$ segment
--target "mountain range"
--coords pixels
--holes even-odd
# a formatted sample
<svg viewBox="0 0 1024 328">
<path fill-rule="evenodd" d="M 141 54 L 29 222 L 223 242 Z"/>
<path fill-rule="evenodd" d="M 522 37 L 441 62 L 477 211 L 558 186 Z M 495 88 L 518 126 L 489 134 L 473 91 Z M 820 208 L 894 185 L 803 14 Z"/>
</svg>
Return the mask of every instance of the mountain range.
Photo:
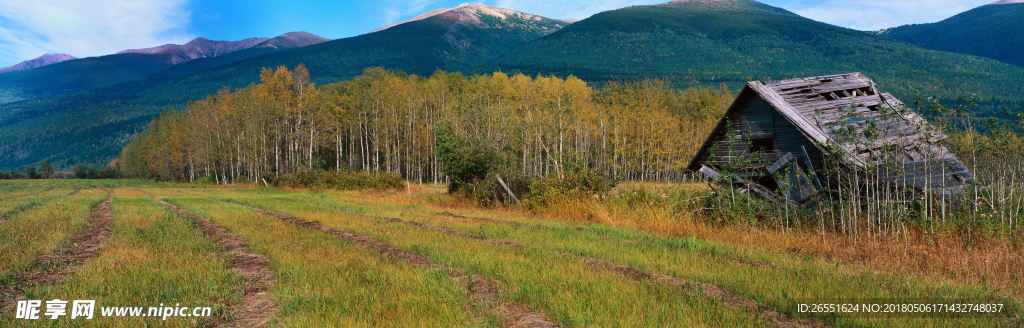
<svg viewBox="0 0 1024 328">
<path fill-rule="evenodd" d="M 0 169 L 17 168 L 47 160 L 62 168 L 81 163 L 106 163 L 156 115 L 173 107 L 178 108 L 226 87 L 239 88 L 258 81 L 260 69 L 305 64 L 315 83 L 324 84 L 350 79 L 371 66 L 428 76 L 438 69 L 469 74 L 502 71 L 510 73 L 575 75 L 588 81 L 632 81 L 650 78 L 664 79 L 679 87 L 726 84 L 735 90 L 748 80 L 772 80 L 860 71 L 878 81 L 880 87 L 907 101 L 912 100 L 916 92 L 949 101 L 965 94 L 978 94 L 986 108 L 979 115 L 999 116 L 995 108 L 1023 104 L 1024 68 L 986 58 L 931 49 L 880 35 L 838 27 L 810 20 L 788 11 L 749 0 L 683 0 L 652 6 L 636 6 L 600 13 L 574 23 L 483 5 L 467 5 L 440 9 L 355 37 L 326 41 L 307 33 L 291 33 L 267 40 L 257 38 L 231 42 L 197 39 L 185 45 L 171 45 L 127 51 L 107 56 L 66 61 L 39 68 L 0 74 L 0 89 L 17 94 L 24 99 L 0 106 Z M 23 76 L 31 76 L 46 83 L 34 84 Z"/>
<path fill-rule="evenodd" d="M 219 65 L 279 49 L 306 46 L 328 40 L 305 32 L 287 33 L 274 39 L 264 38 L 253 38 L 240 41 L 213 41 L 203 38 L 198 38 L 184 45 L 176 45 L 170 44 L 152 48 L 128 50 L 109 55 L 61 61 L 33 69 L 29 69 L 0 74 L 0 95 L 4 95 L 0 103 L 6 103 L 23 100 L 56 96 L 108 86 L 140 79 L 157 71 L 197 59 L 223 57 L 240 51 L 254 48 L 259 50 L 247 52 L 241 56 L 236 56 L 215 60 Z"/>
</svg>

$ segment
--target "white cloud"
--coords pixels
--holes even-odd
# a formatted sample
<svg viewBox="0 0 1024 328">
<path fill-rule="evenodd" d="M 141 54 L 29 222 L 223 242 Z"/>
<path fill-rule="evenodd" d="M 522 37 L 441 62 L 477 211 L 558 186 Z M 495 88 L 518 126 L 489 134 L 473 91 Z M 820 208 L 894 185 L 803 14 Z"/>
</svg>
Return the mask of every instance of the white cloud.
<svg viewBox="0 0 1024 328">
<path fill-rule="evenodd" d="M 125 49 L 150 47 L 170 43 L 185 43 L 194 37 L 184 31 L 190 22 L 185 0 L 0 0 L 0 66 L 6 66 L 47 53 L 64 53 L 79 57 L 95 56 L 109 54 Z"/>
<path fill-rule="evenodd" d="M 383 8 L 382 25 L 388 25 L 400 22 L 403 18 L 415 16 L 441 7 L 437 4 L 442 0 L 388 0 L 383 2 Z"/>
<path fill-rule="evenodd" d="M 768 1 L 805 17 L 835 25 L 860 30 L 873 31 L 908 24 L 930 23 L 939 21 L 960 13 L 988 3 L 995 0 L 925 0 L 903 1 L 881 0 L 864 0 L 853 2 L 842 0 L 831 0 L 808 5 L 795 5 L 791 7 L 787 7 L 782 0 Z"/>
</svg>

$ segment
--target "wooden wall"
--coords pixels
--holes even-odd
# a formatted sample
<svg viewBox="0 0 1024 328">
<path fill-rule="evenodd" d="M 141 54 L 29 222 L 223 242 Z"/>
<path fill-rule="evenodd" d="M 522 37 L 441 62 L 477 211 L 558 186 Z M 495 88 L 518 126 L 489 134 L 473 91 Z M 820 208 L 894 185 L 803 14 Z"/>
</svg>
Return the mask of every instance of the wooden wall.
<svg viewBox="0 0 1024 328">
<path fill-rule="evenodd" d="M 817 166 L 823 162 L 823 153 L 791 123 L 774 109 L 769 103 L 750 90 L 743 90 L 734 107 L 726 116 L 729 121 L 711 136 L 711 146 L 703 153 L 698 155 L 697 164 L 703 164 L 715 168 L 720 168 L 731 162 L 752 159 L 753 157 L 748 149 L 748 139 L 769 138 L 773 139 L 774 150 L 763 155 L 760 162 L 751 163 L 751 168 L 756 169 L 766 168 L 787 152 L 793 153 L 804 167 L 805 159 L 801 146 L 805 147 L 813 163 Z"/>
</svg>

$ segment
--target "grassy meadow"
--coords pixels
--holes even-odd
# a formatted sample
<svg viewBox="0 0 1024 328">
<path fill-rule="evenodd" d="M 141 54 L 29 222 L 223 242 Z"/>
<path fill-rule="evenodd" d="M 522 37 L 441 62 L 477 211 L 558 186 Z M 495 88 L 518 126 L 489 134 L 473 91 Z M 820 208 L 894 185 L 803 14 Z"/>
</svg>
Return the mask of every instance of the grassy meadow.
<svg viewBox="0 0 1024 328">
<path fill-rule="evenodd" d="M 653 201 L 616 204 L 585 199 L 550 205 L 540 212 L 517 207 L 481 208 L 445 193 L 443 185 L 412 185 L 407 190 L 374 191 L 287 190 L 249 186 L 218 187 L 129 181 L 0 181 L 0 292 L 13 285 L 43 257 L 70 246 L 71 237 L 90 224 L 90 211 L 113 193 L 111 231 L 97 253 L 66 278 L 54 283 L 25 286 L 13 294 L 0 294 L 4 299 L 96 300 L 95 318 L 17 319 L 14 307 L 0 308 L 0 326 L 111 327 L 163 326 L 176 327 L 236 326 L 239 310 L 248 302 L 247 279 L 237 271 L 238 262 L 224 252 L 224 237 L 210 237 L 192 217 L 161 205 L 161 200 L 204 219 L 241 240 L 247 252 L 264 256 L 269 273 L 265 295 L 275 306 L 262 308 L 269 327 L 504 327 L 514 318 L 509 303 L 564 327 L 762 327 L 785 326 L 838 327 L 1018 327 L 1024 294 L 1020 273 L 981 268 L 950 271 L 951 262 L 923 266 L 899 258 L 898 245 L 864 245 L 880 253 L 874 257 L 855 254 L 845 242 L 807 233 L 711 225 L 671 214 Z M 836 300 L 841 298 L 904 300 L 997 300 L 1008 305 L 1009 317 L 933 318 L 883 317 L 799 313 L 796 305 L 809 300 Z M 162 304 L 213 308 L 210 317 L 102 317 L 100 307 L 128 306 L 155 307 Z M 327 229 L 354 234 L 427 259 L 434 265 L 420 265 L 307 226 L 286 222 L 281 215 L 312 222 Z M 667 194 L 705 187 L 690 184 L 622 184 L 612 192 L 630 194 L 640 189 Z M 481 299 L 450 273 L 453 268 L 492 283 L 489 299 Z M 976 248 L 976 256 L 1001 259 L 1019 256 L 1019 251 Z M 791 321 L 781 322 L 764 313 L 772 313 Z M 756 312 L 737 304 L 754 304 Z"/>
</svg>

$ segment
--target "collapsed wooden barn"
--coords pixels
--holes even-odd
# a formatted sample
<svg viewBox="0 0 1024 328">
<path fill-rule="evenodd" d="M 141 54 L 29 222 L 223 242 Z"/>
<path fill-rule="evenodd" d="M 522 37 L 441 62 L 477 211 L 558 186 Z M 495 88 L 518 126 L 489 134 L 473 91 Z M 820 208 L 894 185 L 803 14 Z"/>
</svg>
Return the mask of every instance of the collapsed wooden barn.
<svg viewBox="0 0 1024 328">
<path fill-rule="evenodd" d="M 840 171 L 870 174 L 895 187 L 908 187 L 920 192 L 934 192 L 948 199 L 960 193 L 972 183 L 974 176 L 957 157 L 944 146 L 946 136 L 890 94 L 879 92 L 872 80 L 860 73 L 843 74 L 764 82 L 749 81 L 719 122 L 688 166 L 688 170 L 701 172 L 715 180 L 727 178 L 780 204 L 787 202 L 804 204 L 817 194 L 840 187 L 836 178 L 825 173 Z"/>
</svg>

